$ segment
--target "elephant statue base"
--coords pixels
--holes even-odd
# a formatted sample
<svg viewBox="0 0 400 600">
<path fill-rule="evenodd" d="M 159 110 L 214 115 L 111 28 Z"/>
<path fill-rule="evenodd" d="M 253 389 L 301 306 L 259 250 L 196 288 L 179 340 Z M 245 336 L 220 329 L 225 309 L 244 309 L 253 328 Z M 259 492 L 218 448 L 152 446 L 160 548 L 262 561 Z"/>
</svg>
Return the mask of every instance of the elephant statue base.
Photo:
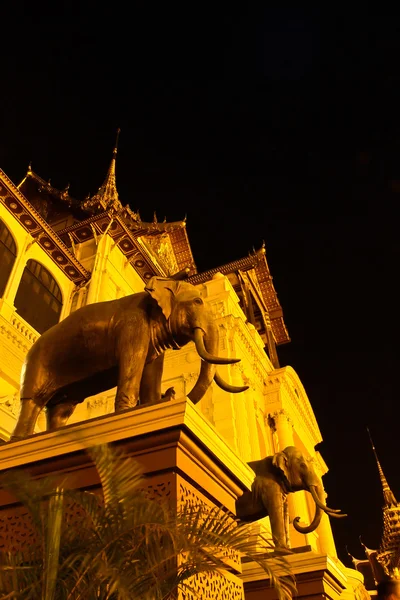
<svg viewBox="0 0 400 600">
<path fill-rule="evenodd" d="M 348 516 L 335 509 L 331 509 L 325 505 L 325 492 L 321 481 L 316 474 L 311 464 L 295 446 L 288 446 L 282 451 L 260 460 L 254 461 L 248 463 L 255 473 L 255 477 L 250 490 L 246 492 L 236 500 L 236 514 L 239 521 L 250 522 L 269 516 L 275 550 L 290 551 L 289 526 L 289 519 L 287 499 L 288 494 L 305 489 L 310 492 L 316 505 L 315 517 L 309 526 L 300 526 L 300 517 L 296 517 L 293 521 L 294 528 L 299 532 L 305 534 L 310 533 L 316 529 L 320 523 L 323 512 L 332 517 L 340 518 Z"/>
</svg>

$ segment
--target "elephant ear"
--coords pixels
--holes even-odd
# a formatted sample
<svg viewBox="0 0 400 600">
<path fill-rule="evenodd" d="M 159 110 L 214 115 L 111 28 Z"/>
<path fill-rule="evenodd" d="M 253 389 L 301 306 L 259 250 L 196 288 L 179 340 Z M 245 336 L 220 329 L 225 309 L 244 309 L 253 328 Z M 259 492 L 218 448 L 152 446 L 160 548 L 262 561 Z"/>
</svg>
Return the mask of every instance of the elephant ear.
<svg viewBox="0 0 400 600">
<path fill-rule="evenodd" d="M 280 452 L 275 454 L 272 458 L 272 464 L 278 469 L 279 469 L 286 480 L 289 484 L 290 485 L 289 462 L 287 455 L 283 452 Z"/>
<path fill-rule="evenodd" d="M 166 319 L 168 320 L 172 311 L 172 305 L 174 297 L 177 293 L 181 283 L 180 281 L 176 281 L 169 278 L 152 277 L 146 285 L 145 289 L 157 303 L 161 309 Z"/>
</svg>

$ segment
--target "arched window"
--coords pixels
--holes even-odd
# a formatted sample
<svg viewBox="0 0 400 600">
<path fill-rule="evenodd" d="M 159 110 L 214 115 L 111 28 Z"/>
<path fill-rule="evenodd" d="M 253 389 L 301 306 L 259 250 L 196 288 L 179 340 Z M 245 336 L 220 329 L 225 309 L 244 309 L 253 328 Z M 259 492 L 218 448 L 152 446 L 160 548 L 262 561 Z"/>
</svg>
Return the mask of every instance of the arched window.
<svg viewBox="0 0 400 600">
<path fill-rule="evenodd" d="M 16 256 L 16 245 L 10 232 L 3 222 L 0 219 L 0 297 L 2 297 L 4 293 L 7 284 Z"/>
<path fill-rule="evenodd" d="M 58 322 L 62 306 L 62 299 L 61 290 L 52 276 L 41 264 L 33 260 L 29 260 L 24 270 L 14 303 L 19 315 L 41 334 Z"/>
</svg>

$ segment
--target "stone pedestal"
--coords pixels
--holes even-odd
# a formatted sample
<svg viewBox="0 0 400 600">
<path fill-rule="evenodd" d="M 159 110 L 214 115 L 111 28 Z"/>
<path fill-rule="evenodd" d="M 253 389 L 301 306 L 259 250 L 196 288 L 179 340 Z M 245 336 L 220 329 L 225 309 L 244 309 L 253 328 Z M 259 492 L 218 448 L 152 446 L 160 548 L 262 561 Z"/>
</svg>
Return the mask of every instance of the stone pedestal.
<svg viewBox="0 0 400 600">
<path fill-rule="evenodd" d="M 340 563 L 339 565 L 327 555 L 319 554 L 311 550 L 311 545 L 306 547 L 294 549 L 293 554 L 286 557 L 290 571 L 295 578 L 297 590 L 296 598 L 304 600 L 311 600 L 323 599 L 338 600 L 339 596 L 345 597 L 350 590 L 350 596 L 355 597 L 353 589 L 349 584 L 348 578 L 344 571 L 348 571 Z M 243 571 L 242 577 L 244 584 L 245 596 L 246 600 L 277 600 L 276 591 L 270 587 L 269 581 L 256 563 L 244 563 L 242 567 Z"/>
<path fill-rule="evenodd" d="M 205 418 L 190 401 L 180 399 L 110 415 L 65 427 L 56 432 L 42 433 L 18 442 L 4 444 L 0 448 L 0 471 L 16 467 L 22 467 L 38 478 L 48 475 L 58 475 L 67 476 L 67 486 L 95 489 L 100 487 L 97 472 L 83 447 L 110 442 L 123 448 L 124 452 L 141 463 L 146 477 L 146 489 L 153 498 L 168 498 L 175 507 L 181 502 L 201 501 L 207 504 L 223 506 L 234 514 L 236 498 L 251 484 L 254 474 L 248 466 L 240 460 Z M 26 510 L 15 505 L 9 495 L 0 490 L 0 548 L 18 550 L 28 543 L 34 532 L 26 517 Z M 205 600 L 221 598 L 244 600 L 243 584 L 239 576 L 241 572 L 240 556 L 229 560 L 229 568 L 222 577 L 206 574 L 195 575 L 194 585 Z"/>
</svg>

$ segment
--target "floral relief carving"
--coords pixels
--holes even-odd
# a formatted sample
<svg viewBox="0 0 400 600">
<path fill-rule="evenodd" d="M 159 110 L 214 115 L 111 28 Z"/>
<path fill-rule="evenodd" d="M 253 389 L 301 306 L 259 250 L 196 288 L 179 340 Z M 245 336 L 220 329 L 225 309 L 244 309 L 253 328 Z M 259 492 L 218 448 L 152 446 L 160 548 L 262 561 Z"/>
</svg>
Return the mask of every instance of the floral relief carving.
<svg viewBox="0 0 400 600">
<path fill-rule="evenodd" d="M 180 480 L 178 488 L 178 501 L 182 504 L 188 505 L 193 508 L 203 505 L 213 508 L 215 505 L 193 487 L 187 481 Z M 223 555 L 228 561 L 229 559 L 231 565 L 233 564 L 238 571 L 241 571 L 241 562 L 239 553 L 235 552 L 229 552 L 225 551 Z"/>
<path fill-rule="evenodd" d="M 152 250 L 161 264 L 169 275 L 175 273 L 179 270 L 170 239 L 168 233 L 161 234 L 163 235 L 150 236 L 146 236 L 145 242 Z"/>
<path fill-rule="evenodd" d="M 0 405 L 3 405 L 9 412 L 15 416 L 19 413 L 19 401 L 18 392 L 16 392 L 12 395 L 8 395 L 1 397 L 0 398 Z"/>
<path fill-rule="evenodd" d="M 219 600 L 224 598 L 228 598 L 234 600 L 245 600 L 243 585 L 239 579 L 229 579 L 221 573 L 217 575 L 213 573 L 198 573 L 187 582 L 195 589 L 192 591 L 181 592 L 180 598 L 183 600 L 196 600 L 201 597 L 204 600 Z"/>
<path fill-rule="evenodd" d="M 35 542 L 37 534 L 33 525 L 31 516 L 26 509 L 20 508 L 13 509 L 0 512 L 0 550 L 4 550 L 16 552 L 20 551 L 26 547 L 31 545 Z"/>
</svg>

